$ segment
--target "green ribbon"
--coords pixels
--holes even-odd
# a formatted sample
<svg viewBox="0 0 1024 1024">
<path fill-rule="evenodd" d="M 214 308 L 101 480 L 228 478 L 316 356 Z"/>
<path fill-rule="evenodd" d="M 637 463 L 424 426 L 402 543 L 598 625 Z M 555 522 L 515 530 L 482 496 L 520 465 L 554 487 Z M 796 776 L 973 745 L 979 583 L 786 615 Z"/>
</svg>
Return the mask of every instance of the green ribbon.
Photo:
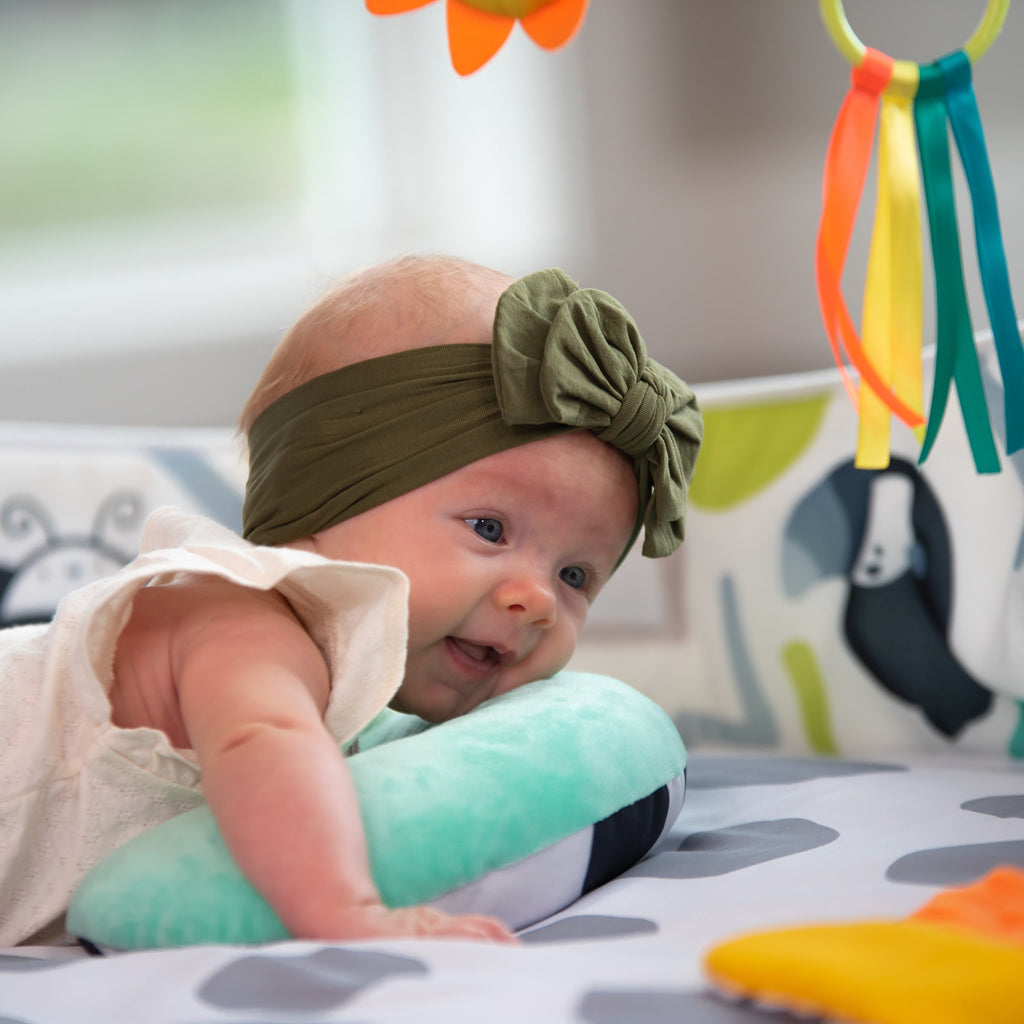
<svg viewBox="0 0 1024 1024">
<path fill-rule="evenodd" d="M 628 312 L 609 295 L 579 288 L 559 270 L 547 270 L 519 280 L 501 296 L 496 313 L 493 344 L 440 345 L 367 360 L 314 378 L 277 400 L 255 420 L 249 435 L 250 470 L 243 510 L 243 534 L 255 543 L 277 544 L 306 537 L 494 453 L 575 429 L 586 428 L 632 457 L 640 488 L 637 531 L 644 526 L 643 554 L 656 557 L 670 554 L 683 540 L 687 492 L 702 435 L 702 421 L 693 392 L 672 373 L 647 358 L 644 344 Z"/>
<path fill-rule="evenodd" d="M 967 437 L 978 473 L 1000 472 L 1000 464 L 992 434 L 978 362 L 964 280 L 947 130 L 947 88 L 941 62 L 920 67 L 920 80 L 914 103 L 914 115 L 929 224 L 935 279 L 937 334 L 934 378 L 926 433 L 919 460 L 923 463 L 931 451 L 945 412 L 951 381 L 955 381 Z"/>
<path fill-rule="evenodd" d="M 980 276 L 996 347 L 1004 391 L 1004 408 L 1007 452 L 1011 453 L 1024 447 L 1024 356 L 1010 287 L 995 190 L 977 103 L 972 84 L 971 62 L 962 50 L 938 60 L 945 81 L 947 109 L 971 196 Z"/>
</svg>

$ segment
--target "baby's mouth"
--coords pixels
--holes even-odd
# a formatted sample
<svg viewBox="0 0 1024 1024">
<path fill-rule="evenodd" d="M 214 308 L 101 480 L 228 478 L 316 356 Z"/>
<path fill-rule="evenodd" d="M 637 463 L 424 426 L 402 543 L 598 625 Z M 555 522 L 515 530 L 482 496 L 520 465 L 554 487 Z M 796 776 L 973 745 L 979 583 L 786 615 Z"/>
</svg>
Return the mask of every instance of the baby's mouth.
<svg viewBox="0 0 1024 1024">
<path fill-rule="evenodd" d="M 497 664 L 501 660 L 501 655 L 493 646 L 481 644 L 457 637 L 449 637 L 449 642 L 467 657 L 473 661 L 481 665 Z"/>
</svg>

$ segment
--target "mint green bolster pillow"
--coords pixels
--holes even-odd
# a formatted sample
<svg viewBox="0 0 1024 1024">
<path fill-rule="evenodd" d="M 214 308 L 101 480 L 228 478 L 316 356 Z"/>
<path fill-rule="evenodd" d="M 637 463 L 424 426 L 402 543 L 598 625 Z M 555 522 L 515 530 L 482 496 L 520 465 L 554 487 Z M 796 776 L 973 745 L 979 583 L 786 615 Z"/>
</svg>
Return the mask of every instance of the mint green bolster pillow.
<svg viewBox="0 0 1024 1024">
<path fill-rule="evenodd" d="M 681 806 L 686 754 L 675 726 L 658 706 L 622 682 L 598 675 L 566 672 L 490 700 L 464 716 L 436 726 L 388 711 L 360 735 L 360 751 L 347 759 L 361 803 L 374 877 L 386 905 L 398 906 L 429 902 L 454 912 L 492 913 L 514 929 L 525 927 L 564 907 L 642 859 L 672 823 Z M 206 807 L 185 813 L 132 840 L 103 860 L 81 881 L 68 909 L 67 930 L 96 947 L 129 950 L 211 943 L 265 943 L 290 937 L 276 915 L 237 870 Z"/>
</svg>

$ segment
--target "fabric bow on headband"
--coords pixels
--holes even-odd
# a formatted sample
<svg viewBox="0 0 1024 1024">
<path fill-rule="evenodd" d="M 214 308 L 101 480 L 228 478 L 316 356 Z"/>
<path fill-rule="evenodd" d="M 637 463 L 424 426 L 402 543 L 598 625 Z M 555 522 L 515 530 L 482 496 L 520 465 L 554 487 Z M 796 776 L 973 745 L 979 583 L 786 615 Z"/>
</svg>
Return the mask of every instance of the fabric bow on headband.
<svg viewBox="0 0 1024 1024">
<path fill-rule="evenodd" d="M 499 299 L 494 330 L 495 387 L 502 414 L 508 424 L 540 424 L 552 422 L 588 429 L 632 458 L 639 482 L 644 533 L 643 554 L 654 557 L 672 552 L 683 540 L 687 491 L 702 438 L 702 419 L 692 390 L 677 376 L 647 357 L 646 347 L 630 315 L 619 302 L 605 292 L 580 288 L 559 269 L 532 274 L 513 284 Z"/>
</svg>

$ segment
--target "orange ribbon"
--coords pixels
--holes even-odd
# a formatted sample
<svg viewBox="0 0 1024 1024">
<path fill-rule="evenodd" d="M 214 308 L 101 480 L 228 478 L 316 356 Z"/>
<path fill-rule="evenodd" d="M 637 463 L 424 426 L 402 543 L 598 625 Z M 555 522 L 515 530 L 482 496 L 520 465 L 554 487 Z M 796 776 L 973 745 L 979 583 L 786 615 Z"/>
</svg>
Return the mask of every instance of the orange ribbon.
<svg viewBox="0 0 1024 1024">
<path fill-rule="evenodd" d="M 826 155 L 823 186 L 823 205 L 816 247 L 816 278 L 819 303 L 827 335 L 847 393 L 855 407 L 859 407 L 857 393 L 846 369 L 844 355 L 860 373 L 861 379 L 895 415 L 912 427 L 923 424 L 923 416 L 897 396 L 866 355 L 842 293 L 841 280 L 856 217 L 868 172 L 882 93 L 892 76 L 894 60 L 879 51 L 866 47 L 864 59 L 851 73 L 851 86 L 839 110 Z"/>
</svg>

